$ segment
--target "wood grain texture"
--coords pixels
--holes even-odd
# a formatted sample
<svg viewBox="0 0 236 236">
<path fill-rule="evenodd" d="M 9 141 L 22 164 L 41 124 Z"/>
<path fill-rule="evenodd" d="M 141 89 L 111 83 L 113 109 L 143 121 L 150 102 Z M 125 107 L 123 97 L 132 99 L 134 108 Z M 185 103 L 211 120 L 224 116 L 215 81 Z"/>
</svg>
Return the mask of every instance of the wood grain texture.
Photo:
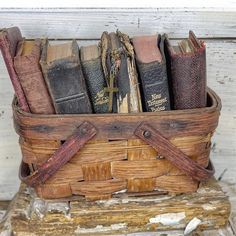
<svg viewBox="0 0 236 236">
<path fill-rule="evenodd" d="M 195 135 L 206 135 L 213 132 L 217 126 L 221 107 L 221 102 L 219 97 L 215 93 L 215 92 L 209 89 L 208 94 L 209 106 L 204 108 L 172 111 L 152 112 L 129 114 L 79 114 L 49 115 L 51 116 L 26 113 L 19 108 L 15 99 L 12 106 L 14 112 L 13 114 L 15 131 L 22 137 L 32 139 L 65 140 L 73 133 L 74 129 L 80 125 L 86 120 L 96 127 L 98 132 L 94 139 L 99 140 L 111 140 L 134 139 L 135 137 L 134 133 L 141 121 L 151 123 L 153 127 L 165 134 L 166 138 L 172 138 L 177 136 L 181 137 Z"/>
<path fill-rule="evenodd" d="M 2 9 L 0 12 L 0 28 L 15 25 L 19 26 L 22 30 L 24 36 L 28 38 L 43 37 L 48 37 L 54 39 L 76 38 L 79 39 L 99 39 L 102 32 L 107 31 L 113 32 L 116 28 L 122 32 L 131 34 L 131 36 L 138 35 L 161 33 L 167 33 L 172 37 L 178 38 L 185 37 L 191 27 L 198 37 L 212 38 L 219 37 L 236 37 L 236 31 L 235 25 L 236 19 L 236 15 L 234 11 L 221 11 L 206 9 L 203 11 L 199 10 L 183 9 L 176 10 L 175 8 L 158 9 L 158 8 L 141 9 L 137 8 L 125 9 L 120 8 L 114 9 L 78 9 L 36 9 L 32 10 L 24 9 L 20 11 L 16 9 L 6 10 Z M 31 27 L 36 24 L 39 27 Z"/>
<path fill-rule="evenodd" d="M 230 206 L 228 198 L 219 186 L 214 179 L 200 186 L 198 193 L 167 196 L 166 195 L 143 197 L 137 197 L 125 195 L 109 200 L 101 200 L 94 202 L 87 202 L 79 197 L 75 199 L 65 199 L 62 201 L 53 200 L 49 201 L 44 201 L 35 197 L 33 192 L 31 192 L 23 185 L 8 209 L 7 215 L 4 220 L 0 225 L 0 230 L 4 231 L 9 233 L 13 231 L 16 236 L 27 236 L 32 232 L 34 236 L 43 235 L 49 236 L 52 235 L 72 235 L 118 235 L 136 232 L 147 232 L 139 235 L 149 235 L 163 233 L 162 235 L 168 235 L 164 230 L 180 230 L 171 233 L 180 232 L 179 235 L 183 235 L 183 230 L 189 221 L 195 217 L 201 220 L 198 230 L 212 229 L 226 226 L 230 212 Z M 83 191 L 83 185 L 77 186 L 78 191 Z M 123 182 L 117 182 L 117 186 Z M 225 228 L 221 232 L 227 232 Z"/>
<path fill-rule="evenodd" d="M 131 190 L 138 189 L 143 192 L 147 191 L 151 188 L 146 182 L 146 178 L 153 178 L 161 176 L 173 175 L 172 170 L 175 174 L 176 180 L 175 192 L 179 182 L 182 186 L 186 183 L 186 189 L 182 188 L 183 192 L 197 191 L 198 182 L 194 183 L 191 178 L 200 181 L 208 179 L 214 174 L 214 169 L 209 159 L 209 150 L 211 137 L 217 126 L 221 107 L 221 103 L 220 99 L 212 90 L 208 89 L 208 100 L 207 107 L 196 109 L 191 109 L 174 111 L 152 112 L 129 114 L 62 114 L 50 115 L 32 114 L 24 112 L 18 106 L 17 100 L 15 98 L 12 103 L 15 130 L 20 136 L 23 141 L 22 154 L 26 163 L 22 162 L 20 169 L 20 178 L 31 187 L 37 187 L 37 192 L 41 198 L 59 198 L 60 196 L 81 195 L 85 195 L 86 199 L 98 199 L 109 197 L 117 191 L 126 191 L 127 181 Z M 66 191 L 63 195 L 60 182 L 57 185 L 53 182 L 48 186 L 47 181 L 60 167 L 71 159 L 72 154 L 84 158 L 72 145 L 78 143 L 78 147 L 81 147 L 80 142 L 84 143 L 93 137 L 93 141 L 100 143 L 99 151 L 105 151 L 109 159 L 113 154 L 108 144 L 110 140 L 121 142 L 127 140 L 133 139 L 136 135 L 156 150 L 161 158 L 154 154 L 155 159 L 145 160 L 132 160 L 114 161 L 115 158 L 101 163 L 95 153 L 90 152 L 96 162 L 89 164 L 84 164 L 77 162 L 78 166 L 82 164 L 83 178 L 84 181 L 78 182 L 69 180 L 66 175 L 69 172 L 61 173 L 69 185 L 64 187 Z M 33 162 L 33 167 L 37 169 L 30 172 L 27 164 L 37 157 L 38 153 L 46 153 L 50 145 L 42 145 L 48 139 L 52 145 L 51 150 L 55 149 L 55 143 L 49 140 L 55 139 L 59 142 L 65 142 L 55 152 L 51 157 L 47 154 L 48 160 L 38 166 L 39 161 Z M 196 159 L 199 163 L 198 157 L 203 155 L 209 164 L 207 169 L 190 158 Z M 55 191 L 51 196 L 49 191 L 45 191 L 51 188 L 58 188 L 58 196 Z M 189 181 L 182 181 L 181 176 L 185 174 L 189 175 Z M 122 149 L 127 150 L 128 148 L 127 159 L 132 150 L 129 146 Z M 161 189 L 165 191 L 165 178 L 163 178 Z M 183 144 L 184 150 L 188 150 L 189 157 L 181 150 Z M 139 183 L 128 181 L 134 178 L 139 179 Z M 141 146 L 135 145 L 141 151 L 143 146 L 141 141 Z M 77 134 L 73 139 L 69 132 Z M 119 179 L 123 181 L 122 184 L 117 186 Z M 172 193 L 170 184 L 167 192 Z M 74 127 L 79 127 L 77 132 L 73 131 Z M 152 188 L 158 190 L 153 183 Z M 172 143 L 172 140 L 176 143 L 177 147 Z M 195 187 L 191 188 L 192 182 Z M 131 147 L 136 151 L 135 146 Z M 147 132 L 150 136 L 145 136 Z M 103 146 L 103 142 L 105 145 L 108 149 Z M 83 186 L 82 191 L 80 186 Z M 87 138 L 85 137 L 91 133 Z M 169 185 L 169 178 L 167 182 Z"/>
<path fill-rule="evenodd" d="M 42 165 L 38 167 L 38 169 L 30 173 L 29 172 L 29 168 L 26 163 L 22 162 L 20 166 L 19 176 L 22 181 L 31 187 L 35 187 L 39 185 L 44 183 L 52 176 L 62 167 L 81 149 L 82 149 L 86 142 L 93 138 L 94 135 L 96 135 L 96 128 L 89 123 L 84 121 L 72 134 L 49 158 L 46 162 L 42 163 Z"/>
</svg>

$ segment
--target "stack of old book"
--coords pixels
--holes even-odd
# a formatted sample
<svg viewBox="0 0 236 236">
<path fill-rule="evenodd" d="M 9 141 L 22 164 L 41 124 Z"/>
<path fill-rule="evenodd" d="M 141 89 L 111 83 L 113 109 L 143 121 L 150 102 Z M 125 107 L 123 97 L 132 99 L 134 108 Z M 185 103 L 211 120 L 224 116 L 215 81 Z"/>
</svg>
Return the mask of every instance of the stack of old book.
<svg viewBox="0 0 236 236">
<path fill-rule="evenodd" d="M 26 111 L 38 114 L 61 114 L 114 113 L 156 112 L 173 109 L 186 109 L 206 107 L 206 70 L 205 47 L 204 43 L 196 38 L 194 33 L 190 31 L 188 39 L 184 39 L 176 46 L 172 46 L 167 35 L 138 36 L 131 39 L 125 34 L 118 31 L 110 33 L 104 32 L 98 45 L 84 46 L 79 48 L 76 40 L 61 44 L 50 43 L 47 39 L 26 40 L 22 36 L 20 30 L 16 27 L 1 30 L 0 36 L 1 50 L 21 108 Z"/>
</svg>

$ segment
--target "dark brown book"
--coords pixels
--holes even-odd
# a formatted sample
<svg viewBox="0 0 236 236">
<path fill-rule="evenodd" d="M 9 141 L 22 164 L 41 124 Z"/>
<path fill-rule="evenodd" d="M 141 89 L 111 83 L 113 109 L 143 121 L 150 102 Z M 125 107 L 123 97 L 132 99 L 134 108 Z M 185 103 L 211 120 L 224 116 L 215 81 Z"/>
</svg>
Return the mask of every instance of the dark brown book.
<svg viewBox="0 0 236 236">
<path fill-rule="evenodd" d="M 136 56 L 136 61 L 141 82 L 142 86 L 142 92 L 144 103 L 144 110 L 149 112 L 153 112 L 166 110 L 170 110 L 170 103 L 168 82 L 167 77 L 165 56 L 164 53 L 164 43 L 163 38 L 159 35 L 153 35 L 151 36 L 144 36 L 134 37 L 132 40 Z"/>
<path fill-rule="evenodd" d="M 84 75 L 88 89 L 94 112 L 97 113 L 105 113 L 109 112 L 109 100 L 108 93 L 104 91 L 107 86 L 105 78 L 102 70 L 101 57 L 101 53 L 99 47 L 96 45 L 92 45 L 90 46 L 81 47 L 80 50 L 80 55 L 82 67 Z"/>
<path fill-rule="evenodd" d="M 0 32 L 0 46 L 3 57 L 4 60 L 11 80 L 13 87 L 19 103 L 19 106 L 25 111 L 31 112 L 30 111 L 30 110 L 24 93 L 18 77 L 15 71 L 14 66 L 13 59 L 16 53 L 17 45 L 20 40 L 22 40 L 22 36 L 20 31 L 18 27 L 10 27 L 12 28 L 2 29 Z"/>
<path fill-rule="evenodd" d="M 183 40 L 176 45 L 173 46 L 170 42 L 166 36 L 165 45 L 168 70 L 168 75 L 173 95 L 173 105 L 174 109 L 188 109 L 204 107 L 206 106 L 207 93 L 206 92 L 206 54 L 205 45 L 203 41 L 198 40 L 192 31 L 189 32 L 189 38 Z"/>
<path fill-rule="evenodd" d="M 14 60 L 14 66 L 25 95 L 30 108 L 31 112 L 37 114 L 51 114 L 55 113 L 51 98 L 49 94 L 48 89 L 44 80 L 39 62 L 41 54 L 41 39 L 37 39 L 33 41 L 22 40 L 18 44 L 17 51 Z"/>
<path fill-rule="evenodd" d="M 79 56 L 79 49 L 76 41 L 74 40 L 71 42 L 62 44 L 52 45 L 49 44 L 48 40 L 45 41 L 40 62 L 44 75 L 46 81 L 55 107 L 56 113 L 69 114 L 92 113 L 92 109 L 88 95 L 84 77 L 82 71 Z"/>
<path fill-rule="evenodd" d="M 104 70 L 107 75 L 108 79 L 108 83 L 110 86 L 110 90 L 112 89 L 113 100 L 112 101 L 112 106 L 113 112 L 124 113 L 140 112 L 142 111 L 140 95 L 136 69 L 134 61 L 134 52 L 128 36 L 119 32 L 115 33 L 113 32 L 109 34 L 104 32 L 102 36 L 101 41 L 102 49 L 106 48 L 106 55 L 102 55 L 105 66 L 103 65 Z"/>
</svg>

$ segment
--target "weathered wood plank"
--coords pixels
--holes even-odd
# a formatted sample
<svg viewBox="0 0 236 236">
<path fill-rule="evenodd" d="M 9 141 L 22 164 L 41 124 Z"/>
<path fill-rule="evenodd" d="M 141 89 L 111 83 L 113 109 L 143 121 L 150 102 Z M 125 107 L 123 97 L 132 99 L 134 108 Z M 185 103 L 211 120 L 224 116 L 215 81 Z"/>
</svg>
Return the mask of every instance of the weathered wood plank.
<svg viewBox="0 0 236 236">
<path fill-rule="evenodd" d="M 109 200 L 102 200 L 94 202 L 86 202 L 83 198 L 77 197 L 73 199 L 55 200 L 48 201 L 39 199 L 28 189 L 23 184 L 19 192 L 11 204 L 4 220 L 0 225 L 0 230 L 7 232 L 14 232 L 14 235 L 28 235 L 32 232 L 34 236 L 45 234 L 48 236 L 53 235 L 108 235 L 150 231 L 150 232 L 162 230 L 175 230 L 179 229 L 183 231 L 187 224 L 196 216 L 201 221 L 198 227 L 199 230 L 219 228 L 223 227 L 227 224 L 230 211 L 230 205 L 228 199 L 214 179 L 202 184 L 197 193 L 189 194 L 184 194 L 175 196 L 165 195 L 137 197 L 130 197 L 126 194 Z"/>
<path fill-rule="evenodd" d="M 177 10 L 174 8 L 149 8 L 145 9 L 135 8 L 126 9 L 120 8 L 105 9 L 107 8 L 87 9 L 76 8 L 74 9 L 33 9 L 35 10 L 23 9 L 19 10 L 15 9 L 0 9 L 0 28 L 14 25 L 18 25 L 22 29 L 24 36 L 29 38 L 42 37 L 47 37 L 55 39 L 75 38 L 80 39 L 89 39 L 100 38 L 101 33 L 105 30 L 108 31 L 113 31 L 117 29 L 129 33 L 131 36 L 136 35 L 156 33 L 157 32 L 162 33 L 164 32 L 175 38 L 186 37 L 190 27 L 200 37 L 210 38 L 221 37 L 236 37 L 236 29 L 235 25 L 236 19 L 236 15 L 233 10 L 223 11 L 217 11 L 216 9 L 200 10 L 193 10 L 182 8 Z"/>
</svg>

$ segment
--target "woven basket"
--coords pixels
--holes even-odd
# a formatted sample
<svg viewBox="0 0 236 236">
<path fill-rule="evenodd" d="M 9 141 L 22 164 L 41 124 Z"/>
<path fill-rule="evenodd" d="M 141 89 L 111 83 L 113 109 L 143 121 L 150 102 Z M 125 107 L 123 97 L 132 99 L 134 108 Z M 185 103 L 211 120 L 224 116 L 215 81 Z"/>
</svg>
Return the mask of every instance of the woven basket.
<svg viewBox="0 0 236 236">
<path fill-rule="evenodd" d="M 23 160 L 20 170 L 20 178 L 29 185 L 34 187 L 38 195 L 43 198 L 60 198 L 75 195 L 82 195 L 91 200 L 106 199 L 115 194 L 127 194 L 134 195 L 155 194 L 160 192 L 177 193 L 193 192 L 197 190 L 199 182 L 206 180 L 214 174 L 214 169 L 209 160 L 212 135 L 217 126 L 221 107 L 220 99 L 212 90 L 208 89 L 208 104 L 206 108 L 202 108 L 187 110 L 177 110 L 152 113 L 124 114 L 54 115 L 37 115 L 24 112 L 18 107 L 16 98 L 13 102 L 13 109 L 15 130 L 19 134 Z"/>
</svg>

